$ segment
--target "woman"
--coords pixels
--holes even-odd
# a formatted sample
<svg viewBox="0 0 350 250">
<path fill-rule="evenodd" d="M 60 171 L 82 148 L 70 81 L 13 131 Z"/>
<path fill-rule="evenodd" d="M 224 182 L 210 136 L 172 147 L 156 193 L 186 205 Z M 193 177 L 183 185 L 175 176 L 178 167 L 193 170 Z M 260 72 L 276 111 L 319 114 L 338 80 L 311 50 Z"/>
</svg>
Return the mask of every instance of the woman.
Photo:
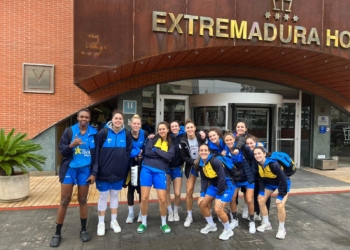
<svg viewBox="0 0 350 250">
<path fill-rule="evenodd" d="M 196 127 L 193 121 L 188 118 L 185 123 L 185 128 L 186 134 L 181 138 L 180 143 L 180 149 L 181 157 L 186 164 L 185 169 L 185 175 L 187 179 L 186 186 L 186 200 L 187 216 L 183 226 L 189 227 L 193 222 L 192 210 L 193 202 L 193 195 L 195 183 L 198 176 L 198 172 L 195 167 L 199 162 L 199 158 L 198 151 L 199 145 L 200 145 L 206 142 L 205 136 L 204 132 L 196 134 Z"/>
<path fill-rule="evenodd" d="M 172 138 L 172 142 L 175 146 L 175 154 L 172 160 L 169 165 L 169 170 L 167 176 L 167 193 L 166 197 L 167 199 L 168 217 L 168 221 L 170 222 L 177 221 L 181 221 L 178 213 L 178 209 L 180 204 L 181 198 L 181 194 L 182 176 L 183 176 L 182 171 L 182 166 L 184 162 L 180 155 L 180 148 L 179 146 L 181 138 L 185 133 L 183 125 L 181 128 L 179 122 L 174 121 L 170 123 L 170 129 L 171 133 L 170 134 Z M 171 182 L 173 183 L 174 195 L 174 211 L 172 208 L 171 203 L 170 190 L 170 186 Z"/>
<path fill-rule="evenodd" d="M 58 247 L 61 240 L 61 230 L 68 206 L 72 196 L 73 187 L 76 183 L 78 186 L 78 198 L 80 210 L 81 226 L 80 237 L 83 242 L 89 241 L 91 237 L 86 229 L 87 215 L 87 198 L 89 187 L 89 182 L 92 178 L 91 173 L 92 159 L 95 149 L 94 137 L 97 132 L 98 131 L 89 125 L 91 114 L 88 109 L 85 108 L 78 111 L 77 117 L 78 123 L 65 130 L 61 138 L 59 145 L 59 149 L 63 157 L 59 172 L 59 180 L 61 183 L 61 199 L 56 220 L 56 231 L 50 243 L 50 247 Z"/>
<path fill-rule="evenodd" d="M 129 165 L 130 154 L 132 147 L 132 140 L 130 135 L 127 130 L 124 129 L 124 123 L 123 114 L 117 110 L 112 111 L 112 120 L 105 125 L 106 129 L 102 129 L 96 136 L 96 156 L 95 163 L 93 167 L 92 174 L 96 180 L 96 186 L 100 193 L 98 204 L 98 218 L 97 235 L 101 236 L 105 235 L 105 224 L 104 219 L 107 206 L 108 196 L 110 196 L 110 201 L 111 219 L 110 226 L 116 234 L 122 231 L 117 221 L 118 202 L 118 193 L 122 188 Z"/>
<path fill-rule="evenodd" d="M 141 206 L 142 222 L 136 231 L 139 233 L 144 233 L 147 228 L 147 223 L 148 203 L 150 191 L 152 185 L 156 189 L 159 203 L 159 208 L 161 216 L 161 221 L 162 223 L 160 227 L 164 233 L 169 233 L 172 231 L 166 222 L 166 216 L 167 212 L 166 203 L 167 173 L 169 169 L 169 164 L 173 158 L 175 153 L 175 145 L 171 143 L 171 138 L 169 132 L 169 125 L 165 122 L 160 122 L 157 127 L 158 134 L 147 142 L 145 149 L 145 153 L 143 161 L 140 180 L 141 190 Z"/>
<path fill-rule="evenodd" d="M 279 227 L 275 238 L 284 239 L 286 234 L 285 228 L 284 226 L 286 217 L 285 204 L 287 200 L 290 189 L 291 183 L 289 178 L 285 174 L 278 163 L 274 160 L 266 156 L 266 152 L 263 147 L 258 146 L 254 148 L 254 156 L 258 164 L 258 168 L 260 189 L 258 199 L 259 204 L 261 213 L 263 218 L 263 223 L 256 229 L 260 232 L 264 232 L 266 230 L 273 230 L 269 221 L 268 211 L 266 205 L 267 200 L 276 189 L 278 189 L 278 195 L 276 199 L 276 204 L 278 212 Z"/>
<path fill-rule="evenodd" d="M 256 170 L 256 178 L 254 190 L 254 204 L 255 216 L 255 220 L 257 220 L 261 221 L 260 211 L 259 202 L 258 204 L 259 186 L 258 173 Z M 246 144 L 249 148 L 252 153 L 253 151 L 256 146 L 260 146 L 263 147 L 263 144 L 254 136 L 250 135 L 246 137 Z M 271 197 L 269 197 L 266 202 L 268 213 L 270 210 Z M 254 161 L 252 164 L 256 165 L 255 162 L 255 158 Z M 255 169 L 257 170 L 257 168 L 255 165 Z"/>
<path fill-rule="evenodd" d="M 127 196 L 128 205 L 129 213 L 125 223 L 129 224 L 133 223 L 135 217 L 134 212 L 134 194 L 136 190 L 139 196 L 139 202 L 141 205 L 141 198 L 140 177 L 141 163 L 144 153 L 145 143 L 148 136 L 148 132 L 144 131 L 141 127 L 141 119 L 136 113 L 131 119 L 131 125 L 130 123 L 131 128 L 130 133 L 132 140 L 132 144 L 133 148 L 130 155 L 131 161 L 131 166 L 139 166 L 138 179 L 138 186 L 133 186 L 130 180 L 127 186 L 128 187 Z M 138 216 L 137 222 L 142 222 L 141 213 L 141 209 Z"/>
<path fill-rule="evenodd" d="M 255 175 L 253 168 L 249 163 L 248 159 L 254 158 L 252 152 L 244 144 L 245 150 L 250 154 L 246 157 L 248 158 L 244 157 L 241 151 L 237 154 L 234 154 L 235 150 L 235 138 L 232 133 L 228 133 L 224 135 L 224 139 L 226 146 L 225 152 L 227 157 L 229 157 L 237 170 L 237 174 L 239 174 L 234 181 L 236 187 L 233 198 L 233 202 L 230 203 L 231 210 L 232 220 L 230 224 L 232 229 L 238 226 L 237 209 L 236 199 L 238 195 L 239 188 L 245 187 L 246 191 L 245 195 L 249 213 L 248 219 L 249 221 L 249 232 L 253 235 L 256 231 L 254 215 L 254 201 L 253 203 Z"/>
<path fill-rule="evenodd" d="M 202 144 L 199 148 L 200 161 L 199 164 L 199 169 L 201 176 L 201 188 L 200 197 L 198 200 L 199 207 L 208 224 L 200 231 L 202 234 L 206 234 L 217 231 L 216 225 L 214 222 L 208 205 L 215 200 L 215 212 L 222 223 L 224 227 L 224 231 L 220 234 L 219 239 L 224 240 L 228 240 L 233 234 L 227 215 L 225 212 L 225 207 L 232 199 L 232 197 L 235 187 L 227 172 L 226 168 L 223 167 L 221 162 L 216 157 L 211 154 L 207 144 Z"/>
</svg>

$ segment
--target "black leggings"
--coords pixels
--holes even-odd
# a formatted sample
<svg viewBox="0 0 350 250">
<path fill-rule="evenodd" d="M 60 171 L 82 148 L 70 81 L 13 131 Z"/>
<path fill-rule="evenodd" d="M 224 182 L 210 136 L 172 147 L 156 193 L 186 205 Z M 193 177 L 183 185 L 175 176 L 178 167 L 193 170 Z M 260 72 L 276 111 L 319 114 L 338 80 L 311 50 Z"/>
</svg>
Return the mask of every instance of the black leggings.
<svg viewBox="0 0 350 250">
<path fill-rule="evenodd" d="M 128 189 L 127 196 L 128 204 L 129 206 L 133 206 L 134 204 L 134 196 L 135 190 L 136 190 L 139 196 L 139 202 L 141 205 L 141 192 L 140 185 L 139 185 L 136 187 L 132 185 L 131 184 L 131 180 L 128 185 Z"/>
<path fill-rule="evenodd" d="M 255 181 L 254 196 L 254 209 L 257 214 L 260 214 L 260 209 L 258 201 L 258 198 L 257 200 L 259 193 L 259 181 L 257 180 Z M 271 196 L 267 199 L 266 204 L 268 212 L 269 214 L 271 200 Z"/>
</svg>

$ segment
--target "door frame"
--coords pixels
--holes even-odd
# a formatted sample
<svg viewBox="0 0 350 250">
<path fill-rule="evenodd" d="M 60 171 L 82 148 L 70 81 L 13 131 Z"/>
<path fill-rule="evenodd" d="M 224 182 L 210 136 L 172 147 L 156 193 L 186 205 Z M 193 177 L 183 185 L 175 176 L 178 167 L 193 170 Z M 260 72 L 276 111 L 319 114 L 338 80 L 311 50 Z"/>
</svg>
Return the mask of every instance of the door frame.
<svg viewBox="0 0 350 250">
<path fill-rule="evenodd" d="M 185 102 L 185 120 L 189 118 L 190 116 L 189 100 L 189 96 L 187 95 L 171 95 L 159 94 L 159 97 L 156 99 L 160 101 L 158 102 L 157 103 L 157 109 L 156 124 L 158 124 L 160 122 L 164 121 L 164 100 L 168 99 L 177 100 L 184 100 Z"/>
</svg>

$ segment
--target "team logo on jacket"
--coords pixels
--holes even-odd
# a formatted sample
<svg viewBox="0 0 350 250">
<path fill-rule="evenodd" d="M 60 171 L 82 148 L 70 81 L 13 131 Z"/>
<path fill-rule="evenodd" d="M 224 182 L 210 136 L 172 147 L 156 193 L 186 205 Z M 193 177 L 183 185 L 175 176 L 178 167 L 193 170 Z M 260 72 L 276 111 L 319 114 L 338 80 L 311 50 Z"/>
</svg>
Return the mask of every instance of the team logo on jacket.
<svg viewBox="0 0 350 250">
<path fill-rule="evenodd" d="M 112 139 L 110 138 L 108 138 L 107 141 L 109 143 L 111 143 Z"/>
</svg>

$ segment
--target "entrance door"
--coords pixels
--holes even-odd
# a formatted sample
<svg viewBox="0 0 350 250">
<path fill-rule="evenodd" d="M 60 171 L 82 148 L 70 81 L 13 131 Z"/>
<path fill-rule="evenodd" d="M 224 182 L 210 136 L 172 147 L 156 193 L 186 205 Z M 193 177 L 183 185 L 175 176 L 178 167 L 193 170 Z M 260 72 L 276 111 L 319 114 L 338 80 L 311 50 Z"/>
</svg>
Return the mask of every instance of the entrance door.
<svg viewBox="0 0 350 250">
<path fill-rule="evenodd" d="M 264 143 L 266 148 L 269 149 L 270 147 L 270 130 L 269 132 L 270 124 L 270 113 L 268 108 L 241 108 L 237 107 L 236 109 L 237 115 L 236 113 L 237 121 L 243 121 L 245 122 L 248 129 L 249 134 L 251 134 L 258 138 L 260 142 Z M 234 126 L 231 130 L 235 130 Z"/>
<path fill-rule="evenodd" d="M 162 121 L 165 121 L 169 123 L 175 120 L 180 122 L 180 125 L 184 125 L 185 121 L 189 116 L 189 96 L 171 95 L 160 95 L 159 98 L 160 102 L 159 103 L 159 111 L 157 117 L 157 124 Z"/>
</svg>

